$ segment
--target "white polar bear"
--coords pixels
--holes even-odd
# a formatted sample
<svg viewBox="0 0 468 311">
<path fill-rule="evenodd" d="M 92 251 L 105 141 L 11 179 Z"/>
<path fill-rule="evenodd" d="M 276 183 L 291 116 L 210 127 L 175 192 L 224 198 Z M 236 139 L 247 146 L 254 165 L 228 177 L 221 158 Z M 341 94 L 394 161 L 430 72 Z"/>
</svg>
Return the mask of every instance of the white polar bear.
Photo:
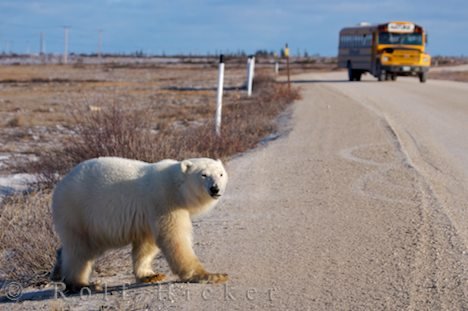
<svg viewBox="0 0 468 311">
<path fill-rule="evenodd" d="M 134 274 L 139 282 L 159 282 L 166 276 L 154 272 L 150 265 L 160 248 L 173 271 L 182 281 L 219 283 L 227 280 L 227 274 L 213 274 L 206 272 L 192 249 L 192 225 L 191 218 L 212 208 L 224 192 L 227 182 L 227 174 L 221 161 L 205 158 L 198 158 L 181 161 L 165 160 L 155 163 L 147 163 L 139 161 L 113 157 L 104 157 L 85 161 L 78 165 L 58 183 L 53 193 L 52 204 L 53 222 L 62 244 L 57 253 L 57 261 L 50 278 L 55 281 L 63 281 L 69 290 L 73 291 L 89 285 L 89 279 L 95 259 L 109 249 L 121 247 L 131 243 Z"/>
</svg>

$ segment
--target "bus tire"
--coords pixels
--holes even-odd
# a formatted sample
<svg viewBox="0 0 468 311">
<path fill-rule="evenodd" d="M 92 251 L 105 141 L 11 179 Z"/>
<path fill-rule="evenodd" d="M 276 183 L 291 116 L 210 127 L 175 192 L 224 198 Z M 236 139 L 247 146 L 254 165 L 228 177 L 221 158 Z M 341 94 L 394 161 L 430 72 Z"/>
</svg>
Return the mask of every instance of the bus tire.
<svg viewBox="0 0 468 311">
<path fill-rule="evenodd" d="M 385 72 L 383 70 L 379 70 L 377 74 L 377 77 L 378 81 L 384 81 L 385 79 Z"/>
<path fill-rule="evenodd" d="M 382 70 L 380 63 L 381 62 L 377 62 L 376 67 L 376 76 L 378 80 L 378 81 L 382 81 L 386 79 L 385 78 L 386 74 L 384 70 Z"/>
<path fill-rule="evenodd" d="M 354 81 L 355 77 L 355 72 L 352 68 L 351 62 L 348 61 L 347 65 L 348 73 L 348 77 L 349 81 Z"/>
<path fill-rule="evenodd" d="M 396 81 L 397 79 L 397 74 L 396 73 L 392 73 L 391 75 L 391 79 L 392 81 Z"/>
<path fill-rule="evenodd" d="M 357 81 L 361 81 L 362 72 L 360 71 L 355 70 L 354 77 L 356 82 Z"/>
<path fill-rule="evenodd" d="M 425 72 L 420 73 L 418 74 L 420 82 L 423 83 L 425 83 L 427 80 L 427 73 Z"/>
</svg>

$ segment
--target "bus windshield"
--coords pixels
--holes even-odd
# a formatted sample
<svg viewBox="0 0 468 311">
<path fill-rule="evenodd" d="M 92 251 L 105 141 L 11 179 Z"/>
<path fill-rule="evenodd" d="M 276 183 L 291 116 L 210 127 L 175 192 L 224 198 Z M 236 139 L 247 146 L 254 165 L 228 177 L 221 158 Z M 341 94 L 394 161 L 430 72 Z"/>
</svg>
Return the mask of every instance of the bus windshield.
<svg viewBox="0 0 468 311">
<path fill-rule="evenodd" d="M 406 34 L 396 33 L 382 32 L 380 33 L 379 34 L 379 44 L 391 44 L 412 45 L 422 45 L 422 34 L 418 33 L 414 33 Z"/>
</svg>

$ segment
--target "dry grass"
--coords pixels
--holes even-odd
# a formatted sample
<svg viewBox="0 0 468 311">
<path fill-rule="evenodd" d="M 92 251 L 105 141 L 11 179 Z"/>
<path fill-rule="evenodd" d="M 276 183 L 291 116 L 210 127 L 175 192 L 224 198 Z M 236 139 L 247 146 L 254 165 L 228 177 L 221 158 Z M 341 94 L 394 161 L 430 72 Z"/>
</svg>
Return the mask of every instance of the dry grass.
<svg viewBox="0 0 468 311">
<path fill-rule="evenodd" d="M 0 212 L 0 261 L 1 271 L 4 275 L 0 276 L 1 280 L 14 280 L 24 285 L 40 285 L 47 281 L 47 276 L 52 266 L 55 256 L 55 251 L 58 245 L 58 240 L 53 231 L 49 206 L 50 202 L 50 191 L 43 192 L 39 191 L 25 195 L 18 195 L 6 198 L 1 207 Z"/>
<path fill-rule="evenodd" d="M 229 96 L 223 109 L 222 137 L 217 137 L 214 133 L 214 127 L 211 120 L 214 113 L 214 106 L 208 109 L 195 104 L 188 104 L 173 110 L 169 109 L 143 109 L 141 105 L 127 105 L 123 107 L 115 104 L 99 105 L 100 109 L 82 109 L 75 112 L 72 118 L 71 134 L 65 137 L 61 148 L 39 150 L 40 161 L 30 163 L 22 168 L 29 173 L 35 172 L 41 176 L 44 190 L 29 195 L 13 197 L 3 202 L 0 217 L 0 262 L 5 273 L 3 279 L 14 280 L 26 285 L 36 285 L 47 281 L 47 273 L 53 265 L 55 252 L 58 242 L 51 225 L 51 217 L 49 209 L 50 189 L 57 179 L 78 163 L 86 159 L 101 156 L 119 156 L 153 162 L 166 158 L 180 159 L 200 156 L 218 158 L 224 158 L 254 147 L 262 138 L 276 130 L 276 117 L 286 106 L 299 97 L 298 89 L 289 90 L 286 84 L 276 83 L 271 76 L 260 75 L 255 79 L 255 95 L 249 98 L 244 95 Z"/>
</svg>

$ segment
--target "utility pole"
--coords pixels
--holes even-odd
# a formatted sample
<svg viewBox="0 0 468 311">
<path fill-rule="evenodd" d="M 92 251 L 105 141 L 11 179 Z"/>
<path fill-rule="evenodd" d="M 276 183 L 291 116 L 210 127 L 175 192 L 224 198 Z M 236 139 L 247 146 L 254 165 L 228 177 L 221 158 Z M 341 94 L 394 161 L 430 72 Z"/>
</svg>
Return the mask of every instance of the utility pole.
<svg viewBox="0 0 468 311">
<path fill-rule="evenodd" d="M 40 48 L 39 55 L 42 55 L 40 56 L 44 55 L 44 36 L 43 32 L 40 32 Z"/>
<path fill-rule="evenodd" d="M 69 26 L 64 26 L 64 45 L 63 62 L 65 64 L 67 64 L 68 60 L 68 34 Z"/>
<path fill-rule="evenodd" d="M 102 33 L 103 33 L 102 29 L 99 29 L 98 32 L 98 48 L 97 55 L 100 59 L 101 58 L 102 50 Z"/>
<path fill-rule="evenodd" d="M 46 60 L 45 54 L 45 50 L 44 33 L 42 32 L 40 32 L 40 41 L 39 54 L 39 58 L 42 64 L 45 64 Z"/>
<path fill-rule="evenodd" d="M 284 55 L 286 58 L 287 66 L 287 76 L 288 86 L 288 90 L 291 91 L 290 73 L 289 62 L 289 50 L 288 43 L 286 43 L 285 46 L 284 51 Z"/>
</svg>

